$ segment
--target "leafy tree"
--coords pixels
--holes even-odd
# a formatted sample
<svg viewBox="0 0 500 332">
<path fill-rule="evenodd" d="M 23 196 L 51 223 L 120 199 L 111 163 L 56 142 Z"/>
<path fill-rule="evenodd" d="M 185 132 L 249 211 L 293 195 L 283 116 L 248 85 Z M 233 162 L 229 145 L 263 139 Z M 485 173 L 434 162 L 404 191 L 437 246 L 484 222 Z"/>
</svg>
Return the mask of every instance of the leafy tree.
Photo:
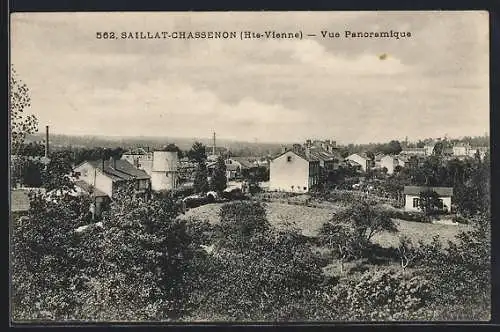
<svg viewBox="0 0 500 332">
<path fill-rule="evenodd" d="M 39 157 L 44 156 L 45 150 L 45 146 L 41 144 L 35 142 L 31 142 L 27 144 L 23 144 L 23 147 L 20 149 L 19 154 L 25 156 L 37 156 Z"/>
<path fill-rule="evenodd" d="M 266 218 L 266 212 L 263 206 L 259 202 L 236 201 L 234 202 L 226 203 L 221 208 L 219 213 L 220 219 L 220 223 L 216 229 L 216 232 L 220 240 L 220 244 L 233 249 L 238 248 L 243 249 L 254 235 L 262 233 L 270 229 L 270 225 Z"/>
<path fill-rule="evenodd" d="M 324 225 L 320 233 L 323 239 L 323 243 L 330 243 L 337 248 L 340 245 L 344 247 L 342 255 L 345 254 L 345 258 L 349 257 L 354 258 L 360 257 L 364 255 L 366 249 L 370 246 L 373 236 L 384 231 L 394 233 L 398 231 L 396 225 L 387 212 L 381 208 L 374 202 L 367 199 L 353 202 L 350 206 L 336 214 L 329 222 L 332 225 Z M 343 239 L 348 238 L 347 242 Z"/>
<path fill-rule="evenodd" d="M 180 158 L 181 160 L 184 156 L 184 154 L 182 150 L 176 145 L 172 143 L 171 143 L 164 147 L 164 151 L 177 152 L 179 160 Z"/>
<path fill-rule="evenodd" d="M 491 304 L 491 220 L 488 214 L 475 216 L 470 222 L 472 227 L 468 230 L 460 232 L 453 241 L 448 241 L 448 246 L 444 246 L 437 235 L 430 244 L 421 243 L 413 250 L 417 253 L 417 258 L 412 265 L 420 270 L 419 274 L 425 277 L 431 286 L 431 293 L 429 298 L 432 310 L 436 311 L 440 308 L 448 308 L 457 307 L 462 310 L 468 308 L 465 314 L 470 316 L 461 318 L 467 321 L 471 319 L 471 307 L 484 305 L 488 315 Z"/>
<path fill-rule="evenodd" d="M 210 189 L 217 192 L 221 193 L 227 187 L 226 166 L 224 160 L 222 156 L 219 156 L 217 159 L 216 164 L 211 177 L 210 184 Z"/>
<path fill-rule="evenodd" d="M 11 183 L 14 186 L 23 180 L 18 177 L 23 172 L 22 167 L 26 162 L 26 158 L 20 156 L 25 146 L 25 141 L 27 136 L 35 133 L 38 128 L 38 120 L 34 115 L 26 114 L 26 110 L 31 106 L 31 100 L 28 87 L 17 77 L 17 73 L 12 65 L 11 69 L 10 82 L 10 126 L 11 136 L 10 147 L 11 155 L 18 156 L 15 158 L 11 158 L 11 171 L 10 169 Z"/>
<path fill-rule="evenodd" d="M 199 163 L 206 160 L 207 159 L 206 150 L 206 146 L 199 142 L 195 142 L 192 146 L 192 148 L 187 152 L 188 158 L 192 161 L 194 161 Z"/>
<path fill-rule="evenodd" d="M 196 193 L 206 193 L 209 189 L 208 177 L 208 173 L 207 169 L 206 162 L 202 160 L 198 163 L 197 168 L 195 172 L 194 183 L 194 189 Z"/>
<path fill-rule="evenodd" d="M 370 160 L 374 161 L 375 159 L 375 154 L 371 151 L 366 151 L 366 155 Z"/>
<path fill-rule="evenodd" d="M 39 187 L 43 184 L 42 177 L 44 166 L 45 165 L 36 160 L 28 160 L 26 165 L 20 169 L 24 170 L 23 171 L 22 178 L 22 182 L 25 186 L 30 187 Z"/>
<path fill-rule="evenodd" d="M 436 156 L 440 156 L 443 155 L 445 146 L 443 142 L 437 142 L 434 147 L 432 153 L 432 154 Z"/>
<path fill-rule="evenodd" d="M 430 286 L 428 281 L 421 276 L 412 276 L 400 271 L 392 271 L 387 268 L 383 270 L 371 271 L 364 272 L 359 278 L 345 279 L 333 288 L 332 295 L 326 305 L 330 307 L 341 307 L 341 309 L 336 319 L 353 320 L 383 321 L 390 320 L 404 320 L 419 319 L 418 311 L 427 307 L 428 303 L 428 295 L 430 292 Z"/>
<path fill-rule="evenodd" d="M 342 158 L 347 158 L 350 154 L 348 149 L 344 148 L 343 147 L 340 151 L 340 154 Z"/>
<path fill-rule="evenodd" d="M 287 314 L 281 310 L 293 303 L 297 303 L 319 288 L 323 280 L 319 259 L 310 249 L 303 236 L 293 231 L 281 232 L 274 230 L 266 220 L 264 208 L 257 202 L 232 202 L 224 205 L 221 209 L 221 225 L 217 227 L 216 246 L 198 269 L 205 271 L 198 281 L 197 291 L 192 293 L 192 301 L 196 309 L 195 314 L 202 319 L 247 320 L 274 320 L 279 316 Z"/>
<path fill-rule="evenodd" d="M 386 144 L 382 150 L 382 152 L 385 154 L 395 155 L 399 154 L 402 150 L 402 148 L 400 142 L 396 140 L 391 140 L 387 145 Z"/>
<path fill-rule="evenodd" d="M 319 240 L 321 244 L 333 251 L 333 252 L 340 261 L 340 270 L 342 274 L 344 271 L 344 263 L 349 260 L 357 258 L 357 244 L 353 243 L 351 230 L 350 228 L 338 223 L 329 222 L 323 224 L 319 232 Z"/>
<path fill-rule="evenodd" d="M 90 221 L 90 217 L 86 198 L 64 195 L 48 201 L 45 196 L 40 194 L 34 194 L 31 198 L 30 208 L 26 217 L 14 221 L 12 239 L 13 246 L 12 261 L 12 297 L 13 319 L 18 320 L 51 319 L 57 320 L 70 319 L 79 305 L 79 299 L 75 292 L 83 287 L 83 277 L 74 255 L 78 249 L 75 240 L 75 228 Z"/>
<path fill-rule="evenodd" d="M 186 222 L 175 219 L 179 212 L 174 202 L 168 199 L 153 199 L 146 201 L 127 193 L 133 188 L 125 188 L 120 191 L 103 218 L 103 237 L 102 254 L 107 265 L 97 274 L 95 287 L 101 291 L 107 290 L 103 294 L 108 313 L 114 319 L 159 319 L 176 317 L 181 313 L 183 305 L 183 275 L 192 253 Z"/>
<path fill-rule="evenodd" d="M 419 199 L 419 207 L 425 215 L 429 218 L 437 213 L 443 209 L 443 204 L 438 195 L 435 191 L 429 189 L 424 191 L 420 192 Z"/>
<path fill-rule="evenodd" d="M 70 154 L 66 151 L 61 151 L 52 153 L 50 161 L 42 175 L 43 182 L 43 186 L 49 191 L 54 190 L 58 190 L 61 192 L 65 190 L 74 190 L 74 184 L 71 178 L 76 176 L 73 171 Z"/>
<path fill-rule="evenodd" d="M 25 114 L 26 109 L 31 106 L 31 99 L 29 94 L 29 90 L 26 84 L 21 81 L 17 76 L 17 74 L 13 66 L 11 67 L 10 86 L 10 112 L 11 146 L 11 154 L 18 155 L 22 150 L 25 140 L 27 136 L 36 132 L 38 127 L 38 121 L 34 115 Z"/>
</svg>

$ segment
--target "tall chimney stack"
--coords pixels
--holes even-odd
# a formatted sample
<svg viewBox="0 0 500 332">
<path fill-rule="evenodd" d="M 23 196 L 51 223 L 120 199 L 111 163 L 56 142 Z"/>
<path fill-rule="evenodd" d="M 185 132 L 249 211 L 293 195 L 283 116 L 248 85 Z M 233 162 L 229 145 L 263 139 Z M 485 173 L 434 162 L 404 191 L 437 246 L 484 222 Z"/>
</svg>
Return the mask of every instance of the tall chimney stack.
<svg viewBox="0 0 500 332">
<path fill-rule="evenodd" d="M 46 128 L 46 132 L 45 147 L 45 157 L 48 158 L 49 154 L 49 127 L 47 124 Z"/>
<path fill-rule="evenodd" d="M 213 136 L 213 145 L 212 154 L 215 155 L 216 153 L 216 134 L 214 131 Z"/>
</svg>

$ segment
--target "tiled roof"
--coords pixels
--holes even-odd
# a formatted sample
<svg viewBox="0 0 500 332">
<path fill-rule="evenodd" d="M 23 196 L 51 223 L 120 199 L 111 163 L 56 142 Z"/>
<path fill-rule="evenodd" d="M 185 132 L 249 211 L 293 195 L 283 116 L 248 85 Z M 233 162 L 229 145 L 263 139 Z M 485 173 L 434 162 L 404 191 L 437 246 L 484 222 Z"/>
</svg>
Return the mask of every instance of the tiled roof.
<svg viewBox="0 0 500 332">
<path fill-rule="evenodd" d="M 451 187 L 436 187 L 416 186 L 405 186 L 404 189 L 404 194 L 407 195 L 418 195 L 422 192 L 427 190 L 431 190 L 435 192 L 440 196 L 453 196 L 453 188 Z"/>
<path fill-rule="evenodd" d="M 330 153 L 323 149 L 315 147 L 311 147 L 313 148 L 310 148 L 310 155 L 316 159 L 323 161 L 329 161 L 337 159 L 339 159 L 337 155 L 334 153 Z"/>
<path fill-rule="evenodd" d="M 319 159 L 312 155 L 306 156 L 306 154 L 305 153 L 291 150 L 287 150 L 287 151 L 281 153 L 272 158 L 272 160 L 274 160 L 289 152 L 291 152 L 305 160 L 311 162 L 318 162 L 319 160 Z"/>
<path fill-rule="evenodd" d="M 102 160 L 92 161 L 88 161 L 92 166 L 97 168 L 104 171 L 103 172 L 107 175 L 114 181 L 128 181 L 136 179 L 143 180 L 150 179 L 150 177 L 145 171 L 138 169 L 127 161 L 120 159 L 115 161 L 114 168 L 111 161 L 109 160 L 104 161 L 104 170 Z"/>
</svg>

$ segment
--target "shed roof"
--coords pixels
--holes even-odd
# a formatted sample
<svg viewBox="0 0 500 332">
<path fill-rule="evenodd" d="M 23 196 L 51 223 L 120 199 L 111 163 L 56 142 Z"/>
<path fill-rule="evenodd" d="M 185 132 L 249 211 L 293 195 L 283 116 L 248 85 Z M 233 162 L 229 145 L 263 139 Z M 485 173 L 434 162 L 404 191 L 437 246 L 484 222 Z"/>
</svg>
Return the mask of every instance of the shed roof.
<svg viewBox="0 0 500 332">
<path fill-rule="evenodd" d="M 453 196 L 453 188 L 451 187 L 437 187 L 417 186 L 405 186 L 404 189 L 404 194 L 407 195 L 420 195 L 420 193 L 424 191 L 429 190 L 436 192 L 439 196 L 446 197 L 450 196 L 449 197 Z"/>
</svg>

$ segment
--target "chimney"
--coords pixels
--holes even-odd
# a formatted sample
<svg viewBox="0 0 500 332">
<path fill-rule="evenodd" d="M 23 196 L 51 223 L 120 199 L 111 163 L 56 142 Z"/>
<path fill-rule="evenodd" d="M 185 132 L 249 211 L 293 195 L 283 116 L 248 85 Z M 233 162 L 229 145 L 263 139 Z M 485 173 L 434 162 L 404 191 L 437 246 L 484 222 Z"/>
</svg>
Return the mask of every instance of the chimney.
<svg viewBox="0 0 500 332">
<path fill-rule="evenodd" d="M 49 154 L 49 126 L 46 126 L 46 131 L 45 148 L 45 157 L 48 158 Z"/>
<path fill-rule="evenodd" d="M 284 145 L 282 145 L 281 148 L 281 153 L 285 153 L 287 150 L 286 146 Z"/>
<path fill-rule="evenodd" d="M 215 155 L 216 153 L 216 134 L 214 131 L 213 136 L 213 145 L 212 154 Z"/>
<path fill-rule="evenodd" d="M 300 144 L 293 144 L 293 151 L 297 153 L 300 153 L 301 152 L 301 148 Z"/>
<path fill-rule="evenodd" d="M 116 168 L 116 163 L 115 159 L 111 156 L 109 160 L 110 164 L 110 167 L 114 169 Z"/>
<path fill-rule="evenodd" d="M 308 139 L 306 141 L 306 146 L 309 146 L 307 147 L 311 146 L 311 141 L 312 140 Z"/>
</svg>

